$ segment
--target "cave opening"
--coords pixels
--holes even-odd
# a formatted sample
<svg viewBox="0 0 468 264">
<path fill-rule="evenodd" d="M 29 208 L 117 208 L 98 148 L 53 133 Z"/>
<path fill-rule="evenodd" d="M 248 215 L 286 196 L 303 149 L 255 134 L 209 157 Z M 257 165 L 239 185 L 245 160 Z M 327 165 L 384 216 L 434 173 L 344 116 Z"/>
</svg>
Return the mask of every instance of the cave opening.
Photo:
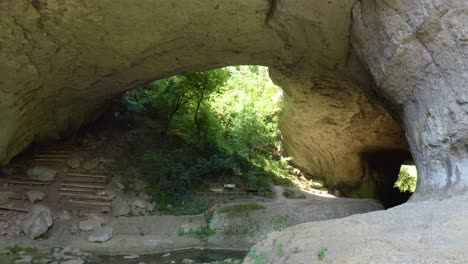
<svg viewBox="0 0 468 264">
<path fill-rule="evenodd" d="M 380 149 L 376 150 L 368 151 L 362 153 L 362 158 L 369 176 L 375 184 L 373 191 L 377 199 L 382 202 L 383 206 L 386 208 L 390 208 L 407 202 L 414 192 L 416 187 L 417 177 L 416 166 L 415 166 L 410 152 L 403 150 Z"/>
</svg>

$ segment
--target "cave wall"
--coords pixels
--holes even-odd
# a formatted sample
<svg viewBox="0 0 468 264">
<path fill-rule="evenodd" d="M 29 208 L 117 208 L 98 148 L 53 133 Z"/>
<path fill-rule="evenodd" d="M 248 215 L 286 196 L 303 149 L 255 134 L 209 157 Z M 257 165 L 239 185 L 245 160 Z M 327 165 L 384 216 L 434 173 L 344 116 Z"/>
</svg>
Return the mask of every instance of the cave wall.
<svg viewBox="0 0 468 264">
<path fill-rule="evenodd" d="M 468 2 L 456 0 L 450 1 L 443 0 L 423 1 L 386 1 L 364 0 L 357 3 L 353 10 L 352 39 L 353 48 L 371 73 L 381 95 L 398 114 L 406 131 L 406 136 L 418 170 L 419 177 L 415 199 L 440 198 L 466 193 L 468 189 L 468 43 Z"/>
<path fill-rule="evenodd" d="M 464 193 L 467 163 L 467 140 L 466 48 L 466 3 L 458 2 L 412 0 L 408 3 L 394 0 L 328 1 L 281 1 L 269 26 L 264 23 L 270 0 L 201 1 L 109 0 L 20 0 L 0 2 L 0 96 L 0 162 L 5 163 L 32 142 L 58 138 L 65 133 L 76 129 L 94 117 L 114 96 L 145 82 L 185 72 L 204 70 L 228 65 L 257 64 L 270 66 L 273 79 L 285 89 L 285 110 L 280 121 L 287 153 L 295 157 L 295 163 L 313 175 L 323 177 L 331 184 L 343 184 L 359 187 L 367 173 L 359 152 L 369 148 L 408 149 L 399 125 L 403 125 L 421 176 L 417 189 L 430 192 L 454 185 Z"/>
</svg>

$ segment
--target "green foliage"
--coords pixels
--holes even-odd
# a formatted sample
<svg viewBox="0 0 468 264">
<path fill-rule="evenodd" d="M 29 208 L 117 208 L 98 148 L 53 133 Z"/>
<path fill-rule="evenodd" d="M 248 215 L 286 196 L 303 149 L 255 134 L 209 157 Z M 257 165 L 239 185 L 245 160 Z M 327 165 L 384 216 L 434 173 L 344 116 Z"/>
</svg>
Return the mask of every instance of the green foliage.
<svg viewBox="0 0 468 264">
<path fill-rule="evenodd" d="M 187 235 L 201 240 L 202 242 L 207 243 L 209 238 L 215 234 L 216 234 L 216 230 L 212 229 L 211 226 L 211 222 L 213 217 L 213 213 L 210 213 L 205 216 L 205 223 L 195 228 L 192 228 L 186 231 L 185 229 L 181 228 L 178 229 L 177 234 L 180 236 Z"/>
<path fill-rule="evenodd" d="M 24 252 L 31 254 L 39 252 L 38 251 L 38 249 L 34 247 L 24 247 L 17 245 L 11 245 L 13 246 L 9 246 L 5 248 L 10 251 L 10 254 L 16 254 L 23 251 Z"/>
<path fill-rule="evenodd" d="M 46 233 L 41 234 L 38 238 L 38 239 L 45 240 L 49 239 L 50 238 L 50 234 L 49 231 L 44 232 Z"/>
<path fill-rule="evenodd" d="M 285 188 L 283 192 L 283 194 L 286 198 L 291 199 L 306 199 L 306 195 L 294 189 L 290 188 Z"/>
<path fill-rule="evenodd" d="M 284 244 L 282 243 L 278 243 L 276 246 L 276 248 L 278 256 L 282 257 L 284 254 Z"/>
<path fill-rule="evenodd" d="M 247 256 L 253 263 L 254 264 L 266 264 L 268 263 L 266 257 L 263 253 L 259 252 L 254 249 L 251 249 Z"/>
<path fill-rule="evenodd" d="M 234 175 L 234 168 L 241 170 L 240 176 L 246 186 L 257 189 L 261 195 L 272 196 L 272 184 L 290 184 L 290 174 L 285 168 L 289 160 L 281 156 L 280 133 L 278 127 L 278 118 L 280 110 L 280 89 L 273 84 L 269 78 L 267 68 L 255 66 L 238 66 L 177 76 L 153 82 L 126 94 L 122 100 L 129 110 L 159 120 L 165 138 L 159 138 L 159 146 L 151 149 L 149 144 L 139 138 L 135 139 L 136 143 L 132 150 L 135 165 L 140 171 L 134 175 L 141 175 L 150 183 L 147 190 L 150 195 L 160 206 L 160 210 L 175 214 L 198 213 L 205 208 L 200 201 L 192 204 L 193 194 L 205 181 L 208 177 L 217 176 L 221 179 L 227 175 Z M 196 206 L 198 210 L 188 210 L 189 206 Z M 133 183 L 130 178 L 128 184 L 130 189 Z"/>
<path fill-rule="evenodd" d="M 326 256 L 326 252 L 329 250 L 325 247 L 322 247 L 317 253 L 317 258 L 319 261 L 323 261 L 325 258 Z"/>
<path fill-rule="evenodd" d="M 256 203 L 241 203 L 243 204 L 239 204 L 226 207 L 220 209 L 219 212 L 228 214 L 231 216 L 242 216 L 248 214 L 249 212 L 259 210 L 266 209 L 266 207 Z"/>
<path fill-rule="evenodd" d="M 399 173 L 398 178 L 394 185 L 394 187 L 398 188 L 401 192 L 414 192 L 416 188 L 417 180 L 417 176 L 413 175 L 411 175 L 406 167 L 402 166 Z"/>
</svg>

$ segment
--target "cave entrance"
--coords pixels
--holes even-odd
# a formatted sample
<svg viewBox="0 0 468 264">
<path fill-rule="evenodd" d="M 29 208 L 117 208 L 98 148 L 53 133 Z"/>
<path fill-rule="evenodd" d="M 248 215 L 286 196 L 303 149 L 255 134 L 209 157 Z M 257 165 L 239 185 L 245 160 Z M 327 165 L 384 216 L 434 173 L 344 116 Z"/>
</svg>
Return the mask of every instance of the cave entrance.
<svg viewBox="0 0 468 264">
<path fill-rule="evenodd" d="M 390 208 L 407 202 L 413 193 L 415 189 L 417 178 L 417 172 L 410 152 L 402 150 L 374 150 L 370 151 L 362 152 L 362 158 L 366 168 L 367 173 L 373 182 L 374 184 L 373 191 L 376 198 L 381 201 L 385 208 Z"/>
</svg>

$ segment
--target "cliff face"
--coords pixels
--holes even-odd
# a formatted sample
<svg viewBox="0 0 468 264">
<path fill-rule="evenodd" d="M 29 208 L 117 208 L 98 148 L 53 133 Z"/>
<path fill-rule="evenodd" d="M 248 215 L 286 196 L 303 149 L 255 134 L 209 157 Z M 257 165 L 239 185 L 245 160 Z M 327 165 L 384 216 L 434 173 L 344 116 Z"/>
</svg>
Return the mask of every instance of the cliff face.
<svg viewBox="0 0 468 264">
<path fill-rule="evenodd" d="M 468 128 L 467 23 L 466 3 L 462 1 L 426 1 L 414 0 L 403 4 L 398 1 L 282 1 L 268 27 L 263 23 L 270 4 L 265 0 L 203 1 L 106 0 L 96 1 L 53 0 L 1 1 L 0 4 L 0 94 L 0 160 L 4 163 L 33 141 L 57 138 L 94 118 L 114 96 L 145 82 L 185 72 L 204 70 L 228 65 L 257 64 L 269 66 L 274 80 L 285 89 L 285 109 L 281 122 L 286 150 L 300 167 L 312 174 L 326 178 L 329 183 L 363 187 L 362 192 L 375 193 L 374 179 L 381 174 L 369 160 L 363 158 L 363 153 L 408 150 L 401 127 L 406 131 L 406 137 L 420 172 L 418 192 L 445 195 L 448 191 L 465 192 L 468 179 Z"/>
</svg>

